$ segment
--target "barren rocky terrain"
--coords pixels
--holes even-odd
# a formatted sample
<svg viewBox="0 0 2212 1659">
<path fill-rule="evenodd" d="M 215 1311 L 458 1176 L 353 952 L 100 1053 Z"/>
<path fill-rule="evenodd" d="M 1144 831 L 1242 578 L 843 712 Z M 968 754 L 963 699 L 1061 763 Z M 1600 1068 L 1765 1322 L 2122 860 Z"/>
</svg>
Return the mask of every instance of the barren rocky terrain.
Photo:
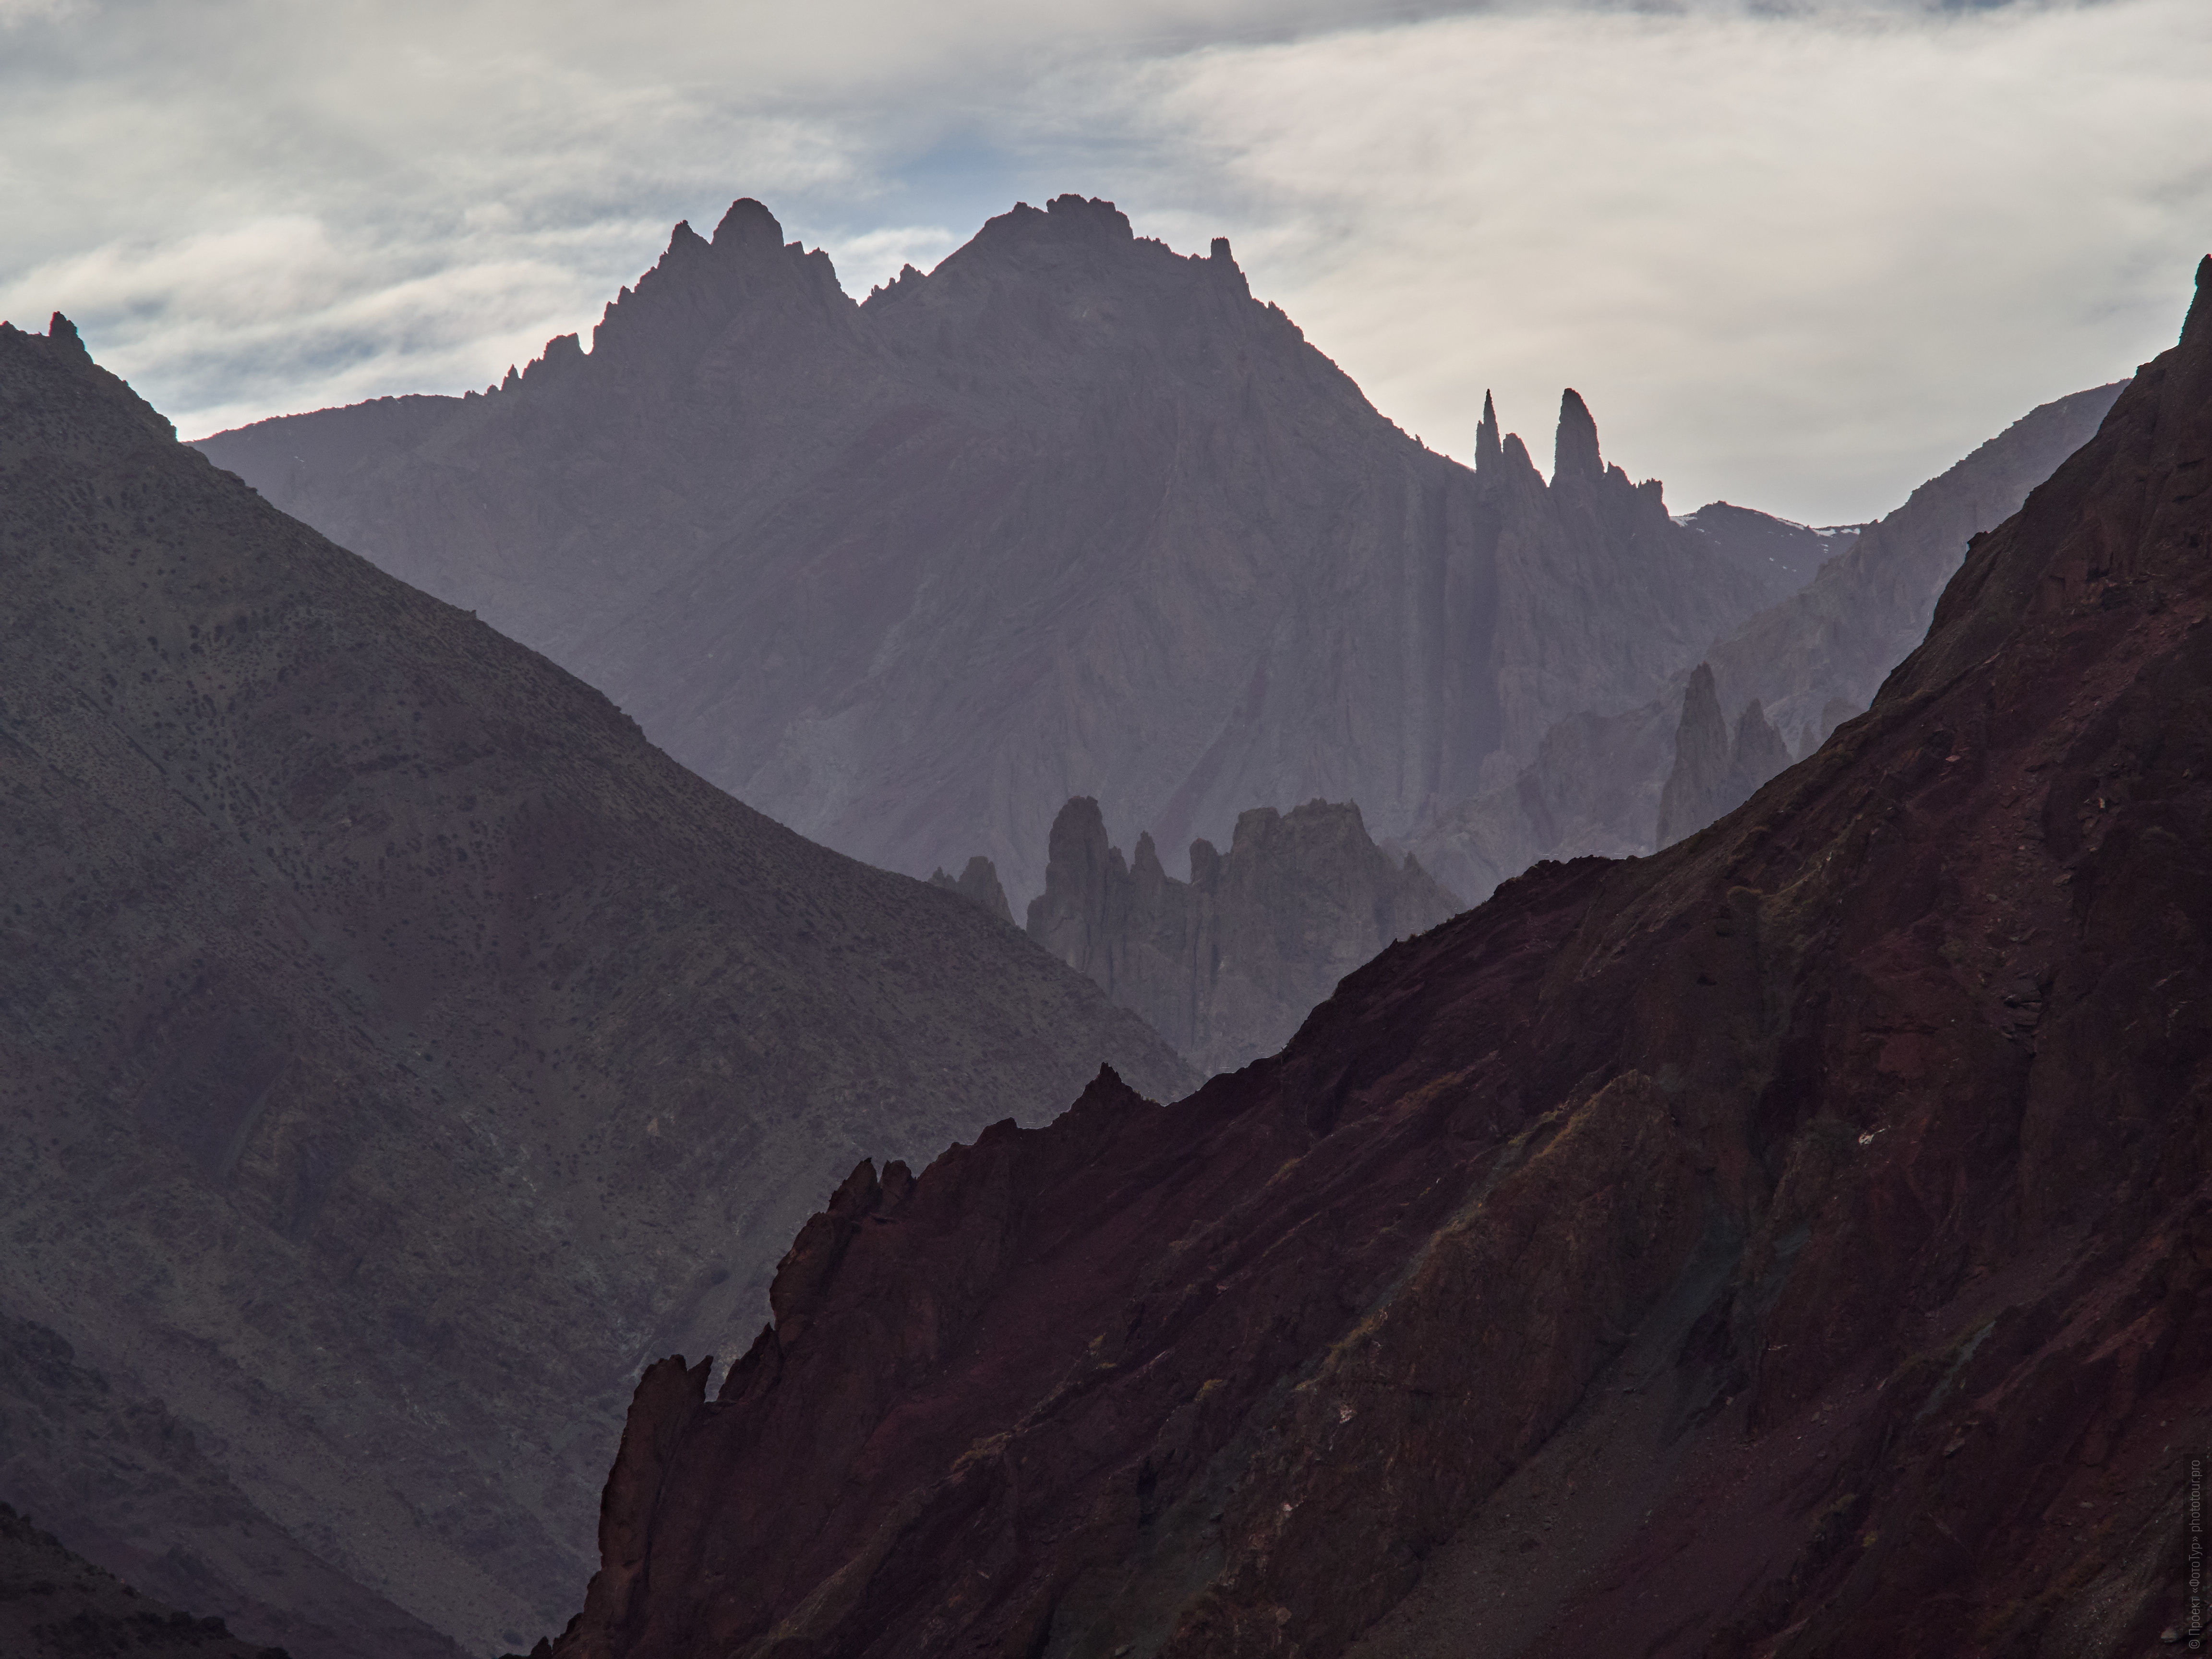
<svg viewBox="0 0 2212 1659">
<path fill-rule="evenodd" d="M 1157 1105 L 1104 1070 L 1049 1127 L 999 1127 L 926 1168 L 863 1161 L 793 1243 L 770 1293 L 775 1317 L 720 1385 L 677 1355 L 644 1374 L 605 1494 L 599 1571 L 562 1659 L 1019 1653 L 1057 1659 L 1427 1656 L 2121 1656 L 2151 1652 L 2185 1613 L 2191 1458 L 2212 1434 L 2212 263 L 2176 347 L 2142 369 L 2087 442 L 1968 550 L 1917 646 L 1859 716 L 1728 817 L 1653 857 L 1545 863 L 1350 977 L 1280 1055 Z"/>
</svg>

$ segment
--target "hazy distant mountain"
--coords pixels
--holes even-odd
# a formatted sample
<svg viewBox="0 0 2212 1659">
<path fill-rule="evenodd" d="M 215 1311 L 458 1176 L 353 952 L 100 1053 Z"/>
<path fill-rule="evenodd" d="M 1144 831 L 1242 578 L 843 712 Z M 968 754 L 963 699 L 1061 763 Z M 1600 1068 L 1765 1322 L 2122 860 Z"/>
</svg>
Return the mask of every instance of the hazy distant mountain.
<svg viewBox="0 0 2212 1659">
<path fill-rule="evenodd" d="M 1070 796 L 1095 796 L 1117 836 L 1224 842 L 1245 808 L 1352 799 L 1382 835 L 1511 775 L 1562 718 L 1638 707 L 1721 635 L 1793 586 L 1668 519 L 1659 489 L 1603 465 L 1588 410 L 1565 398 L 1551 484 L 1488 418 L 1476 471 L 1428 451 L 1384 418 L 1277 307 L 1254 301 L 1224 240 L 1199 258 L 1139 237 L 1112 204 L 1070 197 L 1002 215 L 928 275 L 911 270 L 856 305 L 757 202 L 736 203 L 708 241 L 679 225 L 660 263 L 609 307 L 587 356 L 571 336 L 489 395 L 393 399 L 267 422 L 206 441 L 208 455 L 380 567 L 478 614 L 604 689 L 673 756 L 780 821 L 854 855 L 920 876 L 982 851 L 1018 902 L 1041 887 L 1051 821 Z"/>
<path fill-rule="evenodd" d="M 1713 822 L 1747 800 L 1758 788 L 1786 768 L 1795 757 L 1766 719 L 1760 703 L 1754 698 L 1731 725 L 1722 714 L 1711 668 L 1702 662 L 1690 676 L 1675 735 L 1674 763 L 1661 793 L 1655 843 L 1662 848 Z"/>
<path fill-rule="evenodd" d="M 1718 501 L 1677 520 L 1686 528 L 1697 532 L 1734 562 L 1790 592 L 1810 581 L 1825 562 L 1849 549 L 1864 526 L 1856 525 L 1813 528 L 1752 509 Z"/>
<path fill-rule="evenodd" d="M 1395 860 L 1373 845 L 1356 805 L 1310 802 L 1285 814 L 1264 807 L 1240 814 L 1226 854 L 1202 838 L 1189 848 L 1189 880 L 1168 876 L 1149 836 L 1140 836 L 1129 859 L 1110 845 L 1097 801 L 1082 797 L 1067 803 L 1054 823 L 1045 890 L 1028 906 L 1027 931 L 1043 948 L 1099 983 L 1115 1001 L 1135 1011 L 1208 1075 L 1237 1068 L 1279 1048 L 1344 977 L 1394 941 L 1431 928 L 1463 908 L 1409 857 Z"/>
<path fill-rule="evenodd" d="M 572 1603 L 589 1565 L 599 1480 L 638 1364 L 670 1346 L 722 1352 L 754 1326 L 789 1234 L 862 1150 L 926 1158 L 999 1118 L 1048 1113 L 1109 1059 L 1155 1095 L 1180 1093 L 1194 1075 L 1139 1019 L 965 899 L 815 847 L 674 764 L 599 694 L 463 612 L 413 591 L 282 514 L 189 448 L 57 323 L 47 339 L 0 328 L 0 1060 L 9 1131 L 0 1140 L 0 1312 L 64 1339 L 75 1365 L 171 1413 L 246 1501 L 318 1560 L 480 1651 L 523 1644 Z M 30 1431 L 10 1404 L 4 1495 L 35 1486 L 40 1517 L 65 1537 L 144 1539 L 156 1512 L 173 1547 L 243 1598 L 313 1576 L 256 1541 L 250 1513 L 203 1493 L 168 1506 L 154 1489 L 176 1471 L 120 1445 L 93 1479 L 82 1436 Z M 316 1590 L 310 1616 L 373 1621 Z"/>
<path fill-rule="evenodd" d="M 1791 759 L 1810 752 L 1844 719 L 1865 710 L 1882 681 L 1925 632 L 1938 596 L 1977 533 L 1992 528 L 2091 435 L 2126 383 L 2086 390 L 2037 408 L 1940 476 L 1913 490 L 1905 505 L 1840 544 L 1808 586 L 1719 638 L 1702 656 L 1711 679 L 1714 709 L 1692 711 L 1692 727 L 1710 732 L 1716 718 L 1733 734 L 1753 700 Z M 1452 889 L 1474 901 L 1539 859 L 1640 854 L 1712 820 L 1716 802 L 1738 803 L 1773 772 L 1752 766 L 1725 787 L 1684 780 L 1684 800 L 1702 803 L 1660 835 L 1661 799 L 1676 764 L 1675 737 L 1684 723 L 1692 672 L 1686 664 L 1654 698 L 1626 712 L 1584 709 L 1544 732 L 1531 763 L 1473 799 L 1435 809 L 1401 842 Z M 1765 534 L 1738 520 L 1733 529 Z"/>
</svg>

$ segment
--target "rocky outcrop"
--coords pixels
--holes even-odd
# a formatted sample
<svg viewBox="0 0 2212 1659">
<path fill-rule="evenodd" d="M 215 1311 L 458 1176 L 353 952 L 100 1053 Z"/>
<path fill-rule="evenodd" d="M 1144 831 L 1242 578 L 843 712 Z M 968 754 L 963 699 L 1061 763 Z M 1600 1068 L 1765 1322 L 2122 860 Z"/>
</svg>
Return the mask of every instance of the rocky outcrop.
<svg viewBox="0 0 2212 1659">
<path fill-rule="evenodd" d="M 1701 663 L 1690 677 L 1675 736 L 1674 763 L 1661 794 L 1657 830 L 1658 846 L 1668 846 L 1734 810 L 1795 759 L 1755 698 L 1741 711 L 1732 737 L 1722 715 L 1711 665 Z"/>
<path fill-rule="evenodd" d="M 1906 504 L 1855 536 L 1841 531 L 1810 584 L 1713 644 L 1704 653 L 1721 708 L 1758 701 L 1773 729 L 1797 744 L 1824 742 L 1836 726 L 1864 709 L 1884 678 L 1923 635 L 1939 592 L 1959 567 L 1970 537 L 1994 527 L 2092 433 L 2122 388 L 2117 383 L 2041 405 L 1943 474 L 1913 491 Z M 1674 744 L 1690 675 L 1686 668 L 1653 700 L 1620 713 L 1592 705 L 1543 732 L 1530 762 L 1469 798 L 1436 800 L 1413 831 L 1388 843 L 1413 852 L 1453 890 L 1479 900 L 1503 880 L 1541 859 L 1642 854 L 1662 844 L 1657 822 L 1662 794 L 1677 761 Z M 1703 526 L 1711 507 L 1687 521 Z"/>
<path fill-rule="evenodd" d="M 757 202 L 738 201 L 708 240 L 680 226 L 659 264 L 610 307 L 586 355 L 565 340 L 510 384 L 466 398 L 397 398 L 264 422 L 205 441 L 204 452 L 295 514 L 401 577 L 480 616 L 604 690 L 674 757 L 774 817 L 843 852 L 920 877 L 981 850 L 1020 905 L 1040 889 L 1052 817 L 1075 794 L 1164 847 L 1227 841 L 1243 809 L 1355 799 L 1378 834 L 1404 834 L 1426 804 L 1462 800 L 1530 759 L 1543 732 L 1569 714 L 1638 707 L 1725 632 L 1786 590 L 1668 517 L 1657 488 L 1606 466 L 1582 400 L 1566 400 L 1552 486 L 1491 415 L 1474 472 L 1391 425 L 1278 308 L 1254 298 L 1225 244 L 1193 258 L 1139 236 L 1112 204 L 1066 196 L 1000 216 L 930 273 L 911 271 L 857 306 Z"/>
<path fill-rule="evenodd" d="M 477 1653 L 524 1647 L 568 1613 L 589 1570 L 597 1494 L 639 1366 L 671 1347 L 714 1348 L 757 1321 L 781 1245 L 863 1149 L 921 1154 L 1072 1093 L 1107 1059 L 1154 1096 L 1196 1081 L 1169 1047 L 1084 979 L 958 897 L 812 846 L 678 767 L 602 696 L 466 614 L 408 588 L 286 516 L 205 461 L 58 326 L 48 338 L 0 329 L 0 1057 L 8 1132 L 0 1138 L 0 1312 L 51 1329 L 121 1395 L 160 1401 L 248 1506 L 298 1546 L 289 1556 L 218 1503 L 166 1504 L 162 1468 L 76 1462 L 88 1442 L 11 1427 L 8 1481 L 41 1481 L 37 1512 L 65 1539 L 109 1532 L 156 1556 L 172 1548 L 271 1603 L 302 1556 Z"/>
<path fill-rule="evenodd" d="M 2142 370 L 2091 441 L 1967 555 L 1919 646 L 1859 718 L 1729 817 L 1650 859 L 1543 865 L 1348 978 L 1281 1055 L 1156 1107 L 1103 1074 L 1049 1127 L 996 1127 L 912 1178 L 863 1164 L 779 1271 L 775 1319 L 708 1402 L 703 1375 L 629 1428 L 659 1468 L 641 1571 L 562 1640 L 563 1656 L 935 1655 L 1401 1656 L 2142 1654 L 2185 1608 L 2191 1495 L 2185 1455 L 2212 1426 L 2212 258 L 2179 346 Z"/>
<path fill-rule="evenodd" d="M 1188 883 L 1166 875 L 1149 835 L 1139 836 L 1132 860 L 1109 844 L 1098 802 L 1079 797 L 1064 805 L 1052 829 L 1045 891 L 1028 907 L 1028 933 L 1055 957 L 1097 982 L 1115 1001 L 1137 1012 L 1207 1074 L 1236 1069 L 1280 1048 L 1341 978 L 1395 940 L 1425 931 L 1463 908 L 1410 857 L 1394 861 L 1369 840 L 1357 805 L 1312 801 L 1285 814 L 1263 807 L 1240 815 L 1226 855 L 1202 838 L 1191 844 Z"/>
<path fill-rule="evenodd" d="M 1013 924 L 1012 912 L 994 867 L 988 857 L 979 855 L 971 857 L 957 879 L 940 867 L 933 872 L 929 884 L 954 891 L 1010 926 Z"/>
</svg>

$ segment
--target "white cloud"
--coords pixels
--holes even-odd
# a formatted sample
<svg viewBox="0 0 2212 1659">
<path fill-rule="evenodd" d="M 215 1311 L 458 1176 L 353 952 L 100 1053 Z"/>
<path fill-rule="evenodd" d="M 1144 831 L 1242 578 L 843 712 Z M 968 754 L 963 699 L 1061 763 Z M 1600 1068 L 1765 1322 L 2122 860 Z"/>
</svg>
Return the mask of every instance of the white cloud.
<svg viewBox="0 0 2212 1659">
<path fill-rule="evenodd" d="M 1484 386 L 1544 454 L 1559 386 L 1574 384 L 1593 404 L 1609 450 L 1636 472 L 1663 476 L 1683 507 L 1726 493 L 1816 520 L 1867 514 L 2034 402 L 2122 374 L 2173 337 L 2196 259 L 2212 236 L 2212 159 L 2203 142 L 2212 93 L 2212 10 L 2191 0 L 2134 0 L 2100 8 L 2050 6 L 1936 17 L 1887 11 L 1777 20 L 1743 15 L 1537 15 L 1460 19 L 1254 50 L 1214 50 L 1150 70 L 1136 100 L 1187 139 L 1164 194 L 1201 177 L 1214 216 L 1235 219 L 1247 270 L 1401 422 L 1459 453 L 1469 450 Z"/>
<path fill-rule="evenodd" d="M 2170 338 L 2212 207 L 2200 112 L 2212 91 L 2212 11 L 2197 0 L 2027 3 L 1958 13 L 1912 3 L 1802 6 L 1790 16 L 1725 0 L 1666 8 L 1511 5 L 1408 21 L 1405 6 L 1270 0 L 1123 0 L 1120 4 L 733 4 L 241 0 L 32 6 L 0 0 L 0 198 L 11 204 L 0 256 L 0 313 L 35 327 L 57 307 L 187 432 L 380 392 L 482 386 L 556 332 L 590 328 L 605 299 L 656 257 L 676 216 L 709 226 L 735 194 L 759 195 L 797 235 L 827 246 L 856 295 L 909 261 L 926 266 L 1012 201 L 1073 190 L 1117 198 L 1146 231 L 1193 249 L 1226 232 L 1252 280 L 1358 379 L 1381 410 L 1438 447 L 1464 450 L 1486 384 L 1540 453 L 1562 383 L 1589 397 L 1614 458 L 1666 479 L 1678 507 L 1723 495 L 1815 520 L 1871 513 L 2031 403 L 2121 373 Z"/>
</svg>

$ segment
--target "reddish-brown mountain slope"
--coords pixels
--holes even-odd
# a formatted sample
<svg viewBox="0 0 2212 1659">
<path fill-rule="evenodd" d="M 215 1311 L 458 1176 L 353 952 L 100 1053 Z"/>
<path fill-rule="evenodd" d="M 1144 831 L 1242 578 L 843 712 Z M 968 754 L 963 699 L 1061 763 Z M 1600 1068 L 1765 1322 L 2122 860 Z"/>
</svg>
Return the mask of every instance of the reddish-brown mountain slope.
<svg viewBox="0 0 2212 1659">
<path fill-rule="evenodd" d="M 676 765 L 601 696 L 465 613 L 412 590 L 279 512 L 185 446 L 58 320 L 46 338 L 0 329 L 0 1313 L 51 1329 L 120 1392 L 162 1402 L 237 1491 L 172 1503 L 126 1480 L 130 1447 L 7 1425 L 3 1497 L 33 1485 L 42 1521 L 78 1548 L 144 1547 L 157 1522 L 237 1601 L 276 1604 L 391 1656 L 399 1640 L 329 1582 L 350 1578 L 478 1653 L 520 1644 L 568 1607 L 590 1569 L 593 1502 L 639 1366 L 669 1346 L 719 1345 L 756 1323 L 776 1255 L 862 1148 L 932 1150 L 1012 1112 L 1050 1110 L 1109 1059 L 1164 1096 L 1197 1080 L 1159 1038 L 1024 937 L 960 898 L 810 844 Z M 291 1557 L 252 1535 L 246 1506 L 301 1547 Z"/>
<path fill-rule="evenodd" d="M 1588 410 L 1568 394 L 1548 487 L 1521 444 L 1486 422 L 1480 477 L 1392 425 L 1279 309 L 1254 298 L 1224 240 L 1198 258 L 1139 236 L 1112 204 L 1068 196 L 999 216 L 927 275 L 914 271 L 856 305 L 757 201 L 737 202 L 708 240 L 679 225 L 662 260 L 609 307 L 586 354 L 565 336 L 515 381 L 485 396 L 395 399 L 276 419 L 205 441 L 205 453 L 340 543 L 548 654 L 611 696 L 678 758 L 778 820 L 842 851 L 921 877 L 981 851 L 1020 907 L 1042 887 L 1049 824 L 1070 796 L 1096 796 L 1124 846 L 1145 830 L 1171 848 L 1202 834 L 1224 845 L 1241 810 L 1353 799 L 1379 834 L 1402 834 L 1429 799 L 1461 800 L 1568 714 L 1634 708 L 1729 629 L 1786 591 L 1787 577 L 1741 564 L 1602 460 Z"/>
<path fill-rule="evenodd" d="M 1454 1654 L 2095 1655 L 2142 1652 L 2179 1610 L 2185 1583 L 2185 1459 L 2212 1430 L 2212 270 L 2208 258 L 2180 346 L 2145 368 L 2088 444 L 1969 554 L 1920 647 L 1861 717 L 1722 823 L 1652 859 L 1544 866 L 1349 978 L 1285 1050 L 1173 1106 L 1147 1106 L 1106 1076 L 1048 1129 L 998 1127 L 913 1177 L 864 1165 L 797 1238 L 772 1294 L 776 1317 L 710 1404 L 703 1370 L 666 1360 L 641 1385 L 602 1508 L 603 1568 L 560 1652 L 569 1659 L 951 1654 L 1092 1656 Z"/>
</svg>

